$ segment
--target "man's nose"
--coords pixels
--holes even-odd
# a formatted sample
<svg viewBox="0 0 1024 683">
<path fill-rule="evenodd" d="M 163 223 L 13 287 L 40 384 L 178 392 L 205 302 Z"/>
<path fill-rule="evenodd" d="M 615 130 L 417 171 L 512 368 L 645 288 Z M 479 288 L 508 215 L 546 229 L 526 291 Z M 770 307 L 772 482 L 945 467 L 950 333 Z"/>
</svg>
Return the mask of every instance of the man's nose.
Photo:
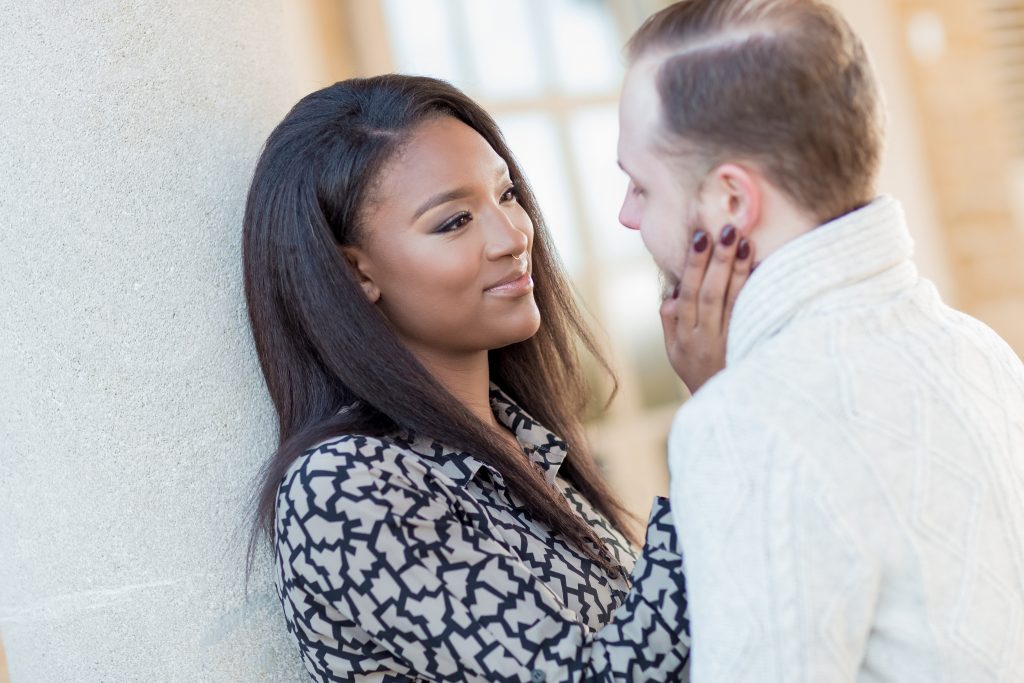
<svg viewBox="0 0 1024 683">
<path fill-rule="evenodd" d="M 630 186 L 627 190 L 618 217 L 619 222 L 627 228 L 638 231 L 640 226 L 638 204 Z"/>
</svg>

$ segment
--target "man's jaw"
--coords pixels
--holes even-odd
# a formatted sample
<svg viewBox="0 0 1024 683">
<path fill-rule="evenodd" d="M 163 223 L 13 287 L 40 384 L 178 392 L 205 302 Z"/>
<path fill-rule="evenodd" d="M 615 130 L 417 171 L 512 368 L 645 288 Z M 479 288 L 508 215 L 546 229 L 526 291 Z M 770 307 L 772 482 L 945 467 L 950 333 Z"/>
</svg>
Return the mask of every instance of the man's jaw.
<svg viewBox="0 0 1024 683">
<path fill-rule="evenodd" d="M 659 269 L 660 296 L 661 302 L 670 298 L 674 298 L 678 293 L 677 289 L 680 281 L 676 275 L 669 271 L 663 269 Z"/>
</svg>

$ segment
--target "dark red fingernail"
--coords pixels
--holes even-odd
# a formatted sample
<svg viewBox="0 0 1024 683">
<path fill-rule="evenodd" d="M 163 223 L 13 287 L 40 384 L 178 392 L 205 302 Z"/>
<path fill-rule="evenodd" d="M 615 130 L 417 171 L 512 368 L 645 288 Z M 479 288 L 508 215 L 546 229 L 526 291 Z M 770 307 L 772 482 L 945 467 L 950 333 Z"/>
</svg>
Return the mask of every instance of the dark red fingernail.
<svg viewBox="0 0 1024 683">
<path fill-rule="evenodd" d="M 748 242 L 744 239 L 740 239 L 737 249 L 736 256 L 738 260 L 742 260 L 747 258 L 750 253 L 750 247 Z"/>
<path fill-rule="evenodd" d="M 671 298 L 673 299 L 677 299 L 679 295 L 680 288 L 680 284 L 677 283 L 674 288 L 672 294 Z"/>
<path fill-rule="evenodd" d="M 720 243 L 724 246 L 729 247 L 735 242 L 737 234 L 735 227 L 730 224 L 725 226 L 720 237 Z"/>
<path fill-rule="evenodd" d="M 709 246 L 709 240 L 707 235 L 703 230 L 699 230 L 694 234 L 693 243 L 694 252 L 700 253 L 704 252 Z"/>
</svg>

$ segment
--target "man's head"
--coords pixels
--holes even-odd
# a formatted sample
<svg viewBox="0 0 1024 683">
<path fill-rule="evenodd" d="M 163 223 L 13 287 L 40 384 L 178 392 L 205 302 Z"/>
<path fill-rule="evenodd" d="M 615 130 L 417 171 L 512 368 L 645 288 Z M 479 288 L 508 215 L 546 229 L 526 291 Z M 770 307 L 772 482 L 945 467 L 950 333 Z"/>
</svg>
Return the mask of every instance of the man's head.
<svg viewBox="0 0 1024 683">
<path fill-rule="evenodd" d="M 884 116 L 874 75 L 862 43 L 838 12 L 819 0 L 683 0 L 650 17 L 631 39 L 628 46 L 629 65 L 620 108 L 619 162 L 631 180 L 619 219 L 625 226 L 639 230 L 660 268 L 672 274 L 681 268 L 689 235 L 699 227 L 714 236 L 728 223 L 754 244 L 761 259 L 805 230 L 867 204 L 872 198 L 882 149 Z"/>
</svg>

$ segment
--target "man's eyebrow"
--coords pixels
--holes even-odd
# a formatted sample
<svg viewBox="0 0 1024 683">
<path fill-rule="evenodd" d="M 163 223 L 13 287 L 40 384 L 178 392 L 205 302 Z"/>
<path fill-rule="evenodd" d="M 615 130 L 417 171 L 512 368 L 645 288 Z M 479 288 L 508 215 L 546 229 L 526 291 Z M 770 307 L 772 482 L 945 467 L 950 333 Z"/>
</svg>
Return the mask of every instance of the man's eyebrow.
<svg viewBox="0 0 1024 683">
<path fill-rule="evenodd" d="M 473 191 L 471 187 L 460 187 L 433 195 L 418 208 L 413 215 L 413 221 L 417 220 L 426 212 L 435 207 L 445 203 L 470 196 Z M 496 170 L 495 176 L 501 177 L 509 174 L 509 167 L 503 162 Z"/>
</svg>

